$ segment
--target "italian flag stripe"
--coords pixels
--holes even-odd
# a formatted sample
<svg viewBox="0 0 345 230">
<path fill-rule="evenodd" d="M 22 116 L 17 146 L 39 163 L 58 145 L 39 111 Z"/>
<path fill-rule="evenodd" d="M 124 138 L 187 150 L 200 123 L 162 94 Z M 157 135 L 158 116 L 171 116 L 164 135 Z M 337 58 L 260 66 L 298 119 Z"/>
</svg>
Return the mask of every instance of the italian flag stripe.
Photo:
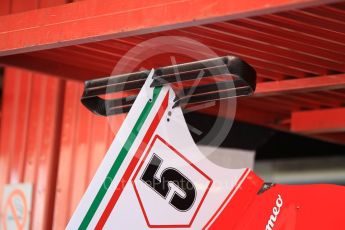
<svg viewBox="0 0 345 230">
<path fill-rule="evenodd" d="M 121 183 L 119 183 L 107 205 L 103 213 L 96 226 L 95 230 L 101 230 L 104 226 L 116 203 L 121 195 L 122 192 L 130 178 L 135 168 L 144 152 L 152 137 L 158 125 L 166 110 L 168 106 L 169 93 L 167 93 L 164 98 L 162 103 L 155 116 L 146 133 L 135 154 L 127 168 L 121 179 Z"/>
<path fill-rule="evenodd" d="M 162 87 L 155 87 L 153 93 L 152 102 L 147 102 L 144 108 L 134 126 L 118 155 L 116 159 L 110 169 L 103 183 L 104 184 L 110 180 L 112 182 L 116 175 L 121 165 L 126 157 L 136 138 L 152 109 L 161 91 Z M 101 186 L 98 191 L 79 227 L 79 229 L 86 229 L 90 223 L 92 219 L 104 197 L 107 192 L 108 188 L 107 186 Z"/>
</svg>

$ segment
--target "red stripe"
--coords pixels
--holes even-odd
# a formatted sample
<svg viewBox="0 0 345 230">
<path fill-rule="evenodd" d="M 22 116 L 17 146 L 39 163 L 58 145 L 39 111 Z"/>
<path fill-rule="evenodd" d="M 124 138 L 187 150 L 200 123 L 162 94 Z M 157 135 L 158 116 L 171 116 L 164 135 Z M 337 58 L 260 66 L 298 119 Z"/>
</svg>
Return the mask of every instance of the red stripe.
<svg viewBox="0 0 345 230">
<path fill-rule="evenodd" d="M 130 163 L 119 183 L 104 211 L 95 228 L 97 230 L 99 230 L 103 228 L 116 203 L 121 195 L 123 190 L 127 183 L 137 164 L 153 135 L 160 121 L 168 106 L 169 91 L 163 100 L 163 101 L 149 128 L 148 129 L 142 141 Z"/>
</svg>

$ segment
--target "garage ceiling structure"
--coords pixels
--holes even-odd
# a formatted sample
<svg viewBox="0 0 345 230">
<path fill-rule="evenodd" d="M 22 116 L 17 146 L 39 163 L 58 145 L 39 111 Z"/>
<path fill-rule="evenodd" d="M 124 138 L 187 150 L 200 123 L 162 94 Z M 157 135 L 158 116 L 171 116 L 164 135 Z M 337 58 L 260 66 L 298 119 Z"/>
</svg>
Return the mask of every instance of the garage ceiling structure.
<svg viewBox="0 0 345 230">
<path fill-rule="evenodd" d="M 167 0 L 121 1 L 106 0 L 100 1 L 89 0 L 64 5 L 19 13 L 0 17 L 0 63 L 78 80 L 84 80 L 110 75 L 115 65 L 127 51 L 141 42 L 154 37 L 171 35 L 191 38 L 206 45 L 219 55 L 234 55 L 242 58 L 254 67 L 259 75 L 256 93 L 251 97 L 239 99 L 236 117 L 239 120 L 342 144 L 345 144 L 345 1 L 297 0 L 273 0 L 239 1 L 234 4 L 228 1 L 200 0 Z M 170 65 L 171 59 L 159 56 L 143 64 L 146 68 Z M 204 109 L 204 113 L 215 114 L 221 101 L 215 107 Z M 176 57 L 177 62 L 182 62 L 184 57 Z"/>
</svg>

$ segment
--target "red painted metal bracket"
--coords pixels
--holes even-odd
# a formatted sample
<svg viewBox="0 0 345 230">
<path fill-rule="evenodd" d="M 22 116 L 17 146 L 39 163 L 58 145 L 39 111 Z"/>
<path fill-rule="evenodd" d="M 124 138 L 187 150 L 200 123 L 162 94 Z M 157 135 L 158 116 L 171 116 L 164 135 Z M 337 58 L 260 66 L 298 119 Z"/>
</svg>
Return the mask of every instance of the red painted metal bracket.
<svg viewBox="0 0 345 230">
<path fill-rule="evenodd" d="M 328 90 L 345 89 L 345 74 L 338 74 L 336 75 L 330 75 L 315 77 L 295 79 L 290 80 L 276 81 L 264 83 L 259 83 L 256 90 L 255 95 L 256 97 L 267 96 L 280 95 L 290 93 L 298 93 L 298 92 L 302 93 L 317 91 Z"/>
<path fill-rule="evenodd" d="M 301 133 L 315 133 L 319 134 L 322 133 L 326 133 L 345 132 L 345 107 L 340 108 L 330 109 L 307 111 L 296 112 L 292 113 L 291 120 L 291 131 Z"/>
</svg>

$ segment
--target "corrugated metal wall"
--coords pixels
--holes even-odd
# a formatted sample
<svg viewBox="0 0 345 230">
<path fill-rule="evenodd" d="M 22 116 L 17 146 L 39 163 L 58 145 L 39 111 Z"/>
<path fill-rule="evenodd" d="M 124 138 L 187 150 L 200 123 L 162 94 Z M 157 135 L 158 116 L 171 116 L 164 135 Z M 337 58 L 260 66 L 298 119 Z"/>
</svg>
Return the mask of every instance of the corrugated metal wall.
<svg viewBox="0 0 345 230">
<path fill-rule="evenodd" d="M 122 122 L 123 116 L 112 118 L 113 130 L 110 130 L 107 119 L 95 116 L 85 109 L 80 102 L 83 86 L 82 82 L 67 81 L 54 77 L 13 68 L 5 68 L 1 116 L 0 165 L 0 208 L 4 184 L 29 182 L 34 185 L 33 198 L 33 203 L 31 219 L 31 229 L 64 229 L 68 221 L 93 175 L 118 127 Z M 0 6 L 0 15 L 18 12 L 67 3 L 71 1 L 63 0 L 2 0 Z"/>
<path fill-rule="evenodd" d="M 63 81 L 57 78 L 45 76 L 7 67 L 5 71 L 2 108 L 1 127 L 0 163 L 1 175 L 0 187 L 2 192 L 4 184 L 28 182 L 34 184 L 34 193 L 32 207 L 31 229 L 49 229 L 52 223 L 52 211 L 53 206 L 58 156 L 59 152 L 63 94 L 64 85 Z"/>
<path fill-rule="evenodd" d="M 52 224 L 52 209 L 53 207 L 57 165 L 59 140 L 61 126 L 62 104 L 64 83 L 59 79 L 12 68 L 5 69 L 1 123 L 0 169 L 0 197 L 2 197 L 3 185 L 9 183 L 14 183 L 29 182 L 34 184 L 34 193 L 32 206 L 31 223 L 31 229 L 49 229 Z M 2 0 L 0 8 L 0 14 L 16 13 L 35 9 L 41 7 L 46 7 L 65 3 L 65 0 Z"/>
<path fill-rule="evenodd" d="M 68 221 L 103 157 L 116 131 L 122 123 L 124 116 L 117 116 L 109 120 L 103 117 L 95 116 L 81 105 L 80 98 L 83 88 L 83 82 L 65 81 L 58 78 L 7 67 L 5 72 L 1 124 L 0 169 L 0 197 L 5 184 L 29 182 L 34 186 L 33 206 L 31 220 L 31 229 L 64 229 Z M 108 128 L 111 122 L 112 129 Z"/>
</svg>

